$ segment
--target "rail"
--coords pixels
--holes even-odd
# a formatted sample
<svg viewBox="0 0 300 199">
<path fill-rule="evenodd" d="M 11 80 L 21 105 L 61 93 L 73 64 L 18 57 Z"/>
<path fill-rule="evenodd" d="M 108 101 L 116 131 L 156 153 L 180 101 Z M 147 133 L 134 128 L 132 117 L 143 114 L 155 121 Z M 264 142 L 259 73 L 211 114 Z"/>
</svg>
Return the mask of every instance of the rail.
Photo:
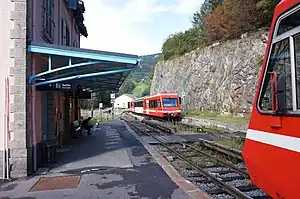
<svg viewBox="0 0 300 199">
<path fill-rule="evenodd" d="M 220 179 L 207 171 L 205 171 L 205 167 L 202 168 L 187 157 L 184 157 L 182 152 L 177 152 L 179 151 L 172 148 L 162 140 L 149 132 L 145 132 L 144 127 L 140 127 L 141 123 L 140 122 L 138 126 L 136 121 L 131 121 L 125 118 L 120 118 L 125 121 L 131 126 L 137 130 L 148 136 L 150 136 L 154 139 L 158 141 L 162 146 L 188 164 L 197 171 L 197 172 L 210 179 L 210 181 L 220 188 L 222 190 L 228 194 L 236 198 L 247 199 L 253 198 L 249 196 L 237 188 L 229 185 L 224 182 Z M 186 147 L 191 149 L 195 152 L 202 155 L 212 159 L 217 164 L 230 169 L 238 174 L 242 176 L 246 179 L 250 179 L 249 178 L 248 172 L 233 165 L 216 157 L 213 157 L 187 143 L 179 142 L 178 144 Z M 230 150 L 226 151 L 229 147 L 228 148 L 218 144 L 213 143 L 209 141 L 204 140 L 200 140 L 200 144 L 206 147 L 219 152 L 224 153 L 240 160 L 242 160 L 242 156 L 238 150 Z M 147 122 L 143 122 L 143 125 L 147 125 Z M 155 125 L 151 125 L 152 127 Z M 162 128 L 158 128 L 159 130 Z"/>
</svg>

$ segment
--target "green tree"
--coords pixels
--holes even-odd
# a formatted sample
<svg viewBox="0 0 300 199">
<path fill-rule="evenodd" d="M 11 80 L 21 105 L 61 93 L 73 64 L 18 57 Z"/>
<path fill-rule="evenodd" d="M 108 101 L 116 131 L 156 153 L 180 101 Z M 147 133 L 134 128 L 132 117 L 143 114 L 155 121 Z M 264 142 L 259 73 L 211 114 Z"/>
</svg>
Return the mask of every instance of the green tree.
<svg viewBox="0 0 300 199">
<path fill-rule="evenodd" d="M 173 57 L 180 56 L 197 48 L 203 46 L 207 44 L 207 41 L 205 37 L 203 32 L 200 29 L 196 28 L 192 28 L 190 29 L 189 29 L 184 32 L 180 32 L 169 36 L 169 38 L 163 43 L 162 50 L 163 57 L 165 60 L 169 59 Z"/>
<path fill-rule="evenodd" d="M 121 86 L 119 90 L 118 95 L 121 95 L 126 93 L 131 94 L 134 89 L 136 85 L 131 78 L 131 76 L 128 76 Z"/>
<path fill-rule="evenodd" d="M 200 29 L 203 32 L 205 29 L 205 17 L 208 15 L 216 8 L 221 4 L 222 4 L 224 0 L 205 0 L 200 9 L 195 12 L 192 17 L 192 21 L 191 21 L 194 28 Z"/>
</svg>

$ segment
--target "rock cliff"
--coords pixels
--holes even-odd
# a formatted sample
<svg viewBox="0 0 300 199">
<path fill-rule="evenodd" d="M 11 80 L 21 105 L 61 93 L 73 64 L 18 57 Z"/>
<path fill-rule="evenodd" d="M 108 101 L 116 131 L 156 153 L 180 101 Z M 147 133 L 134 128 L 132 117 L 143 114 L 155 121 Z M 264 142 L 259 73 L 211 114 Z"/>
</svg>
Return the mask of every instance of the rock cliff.
<svg viewBox="0 0 300 199">
<path fill-rule="evenodd" d="M 226 113 L 243 114 L 251 111 L 262 61 L 266 46 L 268 34 L 267 29 L 262 29 L 256 32 L 243 34 L 240 39 L 233 40 L 221 43 L 216 43 L 210 46 L 196 50 L 178 58 L 165 61 L 161 61 L 156 64 L 150 93 L 153 94 L 160 92 L 174 91 L 180 93 L 185 92 L 184 103 L 184 108 L 192 109 L 211 110 L 217 111 L 226 114 Z"/>
</svg>

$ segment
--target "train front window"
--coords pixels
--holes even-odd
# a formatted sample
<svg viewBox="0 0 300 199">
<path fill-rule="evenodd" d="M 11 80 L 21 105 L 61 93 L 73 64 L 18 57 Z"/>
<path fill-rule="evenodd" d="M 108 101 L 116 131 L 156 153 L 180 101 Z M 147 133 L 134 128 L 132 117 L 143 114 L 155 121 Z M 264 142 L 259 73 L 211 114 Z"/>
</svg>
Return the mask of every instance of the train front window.
<svg viewBox="0 0 300 199">
<path fill-rule="evenodd" d="M 166 107 L 177 107 L 178 105 L 178 99 L 176 98 L 164 98 L 162 99 L 163 103 L 163 106 Z"/>
<path fill-rule="evenodd" d="M 289 38 L 285 39 L 273 44 L 272 49 L 267 67 L 267 69 L 261 94 L 259 104 L 259 108 L 264 111 L 272 111 L 272 99 L 270 79 L 271 75 L 272 72 L 276 72 L 278 76 L 279 75 L 284 75 L 286 79 L 286 106 L 287 110 L 291 110 L 293 109 L 292 100 L 292 94 L 291 71 L 291 59 L 289 42 Z"/>
<path fill-rule="evenodd" d="M 300 22 L 299 18 L 300 16 L 300 12 L 299 10 L 295 12 L 286 17 L 280 21 L 277 33 L 277 37 L 278 36 L 295 28 L 300 26 Z"/>
</svg>

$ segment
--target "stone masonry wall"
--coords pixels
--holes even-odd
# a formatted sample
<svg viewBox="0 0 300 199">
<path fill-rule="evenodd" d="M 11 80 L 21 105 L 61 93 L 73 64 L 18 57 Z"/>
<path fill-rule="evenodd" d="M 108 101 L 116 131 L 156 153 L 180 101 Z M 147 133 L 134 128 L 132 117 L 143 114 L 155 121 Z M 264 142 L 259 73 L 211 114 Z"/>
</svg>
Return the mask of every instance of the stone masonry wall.
<svg viewBox="0 0 300 199">
<path fill-rule="evenodd" d="M 10 19 L 14 27 L 10 31 L 10 38 L 12 41 L 13 45 L 10 50 L 10 58 L 11 60 L 10 71 L 10 132 L 11 138 L 9 144 L 10 152 L 11 177 L 15 178 L 27 176 L 27 141 L 26 137 L 27 131 L 27 126 L 26 122 L 27 114 L 26 115 L 27 104 L 26 100 L 27 96 L 26 68 L 26 38 L 27 0 L 10 0 L 13 5 L 13 9 L 10 13 Z"/>
<path fill-rule="evenodd" d="M 202 49 L 198 49 L 178 58 L 156 63 L 151 89 L 151 94 L 162 92 L 177 92 L 180 94 L 185 91 L 184 108 L 192 109 L 209 110 L 217 111 L 224 114 L 231 113 L 241 115 L 247 114 L 251 111 L 260 71 L 262 61 L 266 46 L 268 33 L 264 28 L 258 32 L 243 34 L 240 39 L 233 40 L 222 43 L 217 43 Z"/>
</svg>

